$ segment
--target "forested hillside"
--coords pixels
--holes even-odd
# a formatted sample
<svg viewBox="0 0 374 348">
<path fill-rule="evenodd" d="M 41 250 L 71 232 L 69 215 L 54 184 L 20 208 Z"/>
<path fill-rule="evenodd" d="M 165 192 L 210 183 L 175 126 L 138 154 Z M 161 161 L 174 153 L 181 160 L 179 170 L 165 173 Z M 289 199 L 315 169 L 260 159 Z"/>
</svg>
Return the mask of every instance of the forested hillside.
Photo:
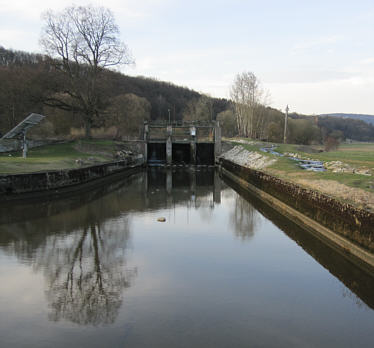
<svg viewBox="0 0 374 348">
<path fill-rule="evenodd" d="M 324 114 L 319 116 L 327 116 L 341 118 L 348 118 L 357 120 L 361 120 L 367 123 L 374 125 L 374 115 L 360 114 L 339 113 L 338 113 L 333 113 L 329 114 Z"/>
<path fill-rule="evenodd" d="M 101 112 L 96 115 L 93 127 L 114 127 L 121 128 L 122 132 L 138 134 L 138 129 L 144 119 L 165 120 L 170 116 L 172 120 L 181 120 L 191 109 L 202 108 L 209 108 L 209 117 L 214 119 L 217 114 L 229 108 L 229 101 L 222 99 L 211 98 L 184 87 L 177 86 L 171 83 L 143 77 L 134 77 L 106 69 L 100 82 L 100 98 Z M 50 66 L 50 59 L 46 56 L 19 51 L 7 50 L 0 46 L 0 132 L 4 133 L 22 120 L 31 112 L 43 113 L 48 116 L 48 128 L 44 130 L 57 134 L 68 134 L 72 126 L 78 128 L 82 126 L 82 116 L 75 110 L 68 107 L 61 102 L 61 95 L 69 97 L 64 88 L 67 82 Z M 55 95 L 59 95 L 59 104 L 56 101 Z M 197 104 L 202 104 L 201 97 L 204 101 L 202 106 Z"/>
<path fill-rule="evenodd" d="M 327 136 L 332 136 L 337 139 L 342 140 L 348 139 L 358 141 L 374 141 L 374 125 L 369 124 L 360 119 L 344 118 L 337 117 L 331 116 L 309 116 L 295 113 L 290 115 L 292 119 L 297 120 L 303 120 L 307 121 L 312 122 L 318 127 L 319 132 L 319 136 L 322 142 Z"/>
</svg>

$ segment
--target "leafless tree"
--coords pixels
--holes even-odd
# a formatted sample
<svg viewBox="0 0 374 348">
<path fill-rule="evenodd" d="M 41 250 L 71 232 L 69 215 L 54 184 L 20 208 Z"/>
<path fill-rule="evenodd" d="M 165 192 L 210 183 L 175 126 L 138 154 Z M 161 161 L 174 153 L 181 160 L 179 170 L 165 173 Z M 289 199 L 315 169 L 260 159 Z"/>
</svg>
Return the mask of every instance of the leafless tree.
<svg viewBox="0 0 374 348">
<path fill-rule="evenodd" d="M 145 120 L 149 120 L 150 118 L 151 105 L 146 98 L 140 97 L 131 93 L 119 95 L 111 99 L 110 105 L 106 110 L 106 126 L 115 126 L 117 130 L 115 138 L 120 139 L 124 136 L 139 136 L 139 131 Z"/>
<path fill-rule="evenodd" d="M 240 136 L 256 138 L 261 137 L 262 131 L 264 127 L 263 113 L 265 104 L 266 104 L 267 96 L 264 92 L 258 79 L 253 72 L 244 72 L 237 75 L 230 90 L 230 96 L 234 103 L 234 109 L 237 125 L 238 132 Z"/>
<path fill-rule="evenodd" d="M 201 97 L 196 99 L 192 99 L 189 103 L 187 103 L 186 107 L 183 113 L 183 119 L 187 121 L 210 121 L 214 119 L 213 110 L 213 102 L 211 97 L 207 95 L 202 95 Z"/>
<path fill-rule="evenodd" d="M 70 102 L 53 96 L 47 99 L 47 104 L 67 110 L 74 110 L 82 113 L 85 125 L 86 137 L 90 137 L 91 128 L 94 117 L 99 113 L 101 101 L 101 79 L 103 69 L 133 63 L 127 46 L 119 40 L 119 28 L 115 23 L 112 11 L 103 7 L 83 6 L 72 6 L 66 8 L 61 12 L 48 11 L 43 15 L 44 25 L 40 42 L 46 52 L 52 59 L 53 66 L 67 78 L 64 92 L 70 95 Z"/>
</svg>

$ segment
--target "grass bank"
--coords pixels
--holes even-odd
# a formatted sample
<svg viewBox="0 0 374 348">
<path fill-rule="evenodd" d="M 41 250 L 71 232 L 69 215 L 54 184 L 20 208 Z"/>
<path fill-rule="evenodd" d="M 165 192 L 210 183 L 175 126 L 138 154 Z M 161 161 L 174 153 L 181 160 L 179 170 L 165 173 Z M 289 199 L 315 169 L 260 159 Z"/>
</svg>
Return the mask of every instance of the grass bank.
<svg viewBox="0 0 374 348">
<path fill-rule="evenodd" d="M 0 154 L 0 174 L 14 174 L 34 172 L 50 170 L 56 170 L 77 168 L 110 161 L 113 161 L 115 152 L 121 147 L 121 143 L 108 140 L 80 140 L 67 143 L 49 145 L 35 148 L 29 149 L 28 154 L 26 159 L 22 158 L 22 151 Z"/>
<path fill-rule="evenodd" d="M 262 170 L 263 171 L 288 181 L 293 182 L 305 187 L 314 189 L 334 197 L 340 200 L 368 210 L 374 211 L 374 143 L 362 143 L 342 144 L 337 150 L 326 152 L 320 152 L 323 148 L 320 146 L 310 146 L 287 144 L 275 144 L 277 147 L 276 151 L 280 153 L 286 154 L 290 153 L 295 154 L 304 159 L 318 160 L 325 162 L 339 161 L 348 166 L 357 170 L 364 169 L 369 171 L 371 175 L 343 172 L 334 172 L 332 169 L 325 172 L 314 172 L 303 169 L 293 160 L 286 157 L 278 157 L 274 155 L 260 151 L 261 147 L 271 145 L 267 143 L 251 141 L 248 144 L 244 143 L 245 139 L 230 139 L 234 144 L 241 145 L 249 151 L 256 151 L 266 156 L 277 159 L 276 163 Z"/>
</svg>

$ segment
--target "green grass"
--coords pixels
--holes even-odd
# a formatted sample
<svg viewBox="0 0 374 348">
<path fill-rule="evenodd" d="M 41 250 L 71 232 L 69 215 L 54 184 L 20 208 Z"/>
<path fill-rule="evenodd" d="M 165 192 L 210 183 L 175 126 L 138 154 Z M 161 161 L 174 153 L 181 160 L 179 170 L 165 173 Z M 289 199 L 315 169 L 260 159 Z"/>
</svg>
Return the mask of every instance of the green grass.
<svg viewBox="0 0 374 348">
<path fill-rule="evenodd" d="M 90 152 L 81 151 L 77 150 L 78 142 L 74 142 L 61 144 L 57 144 L 40 147 L 29 150 L 26 159 L 22 158 L 22 151 L 0 154 L 0 174 L 11 174 L 33 172 L 48 170 L 56 170 L 74 168 L 78 168 L 79 166 L 76 162 L 77 159 L 81 159 L 85 162 L 85 165 L 91 165 L 98 162 L 104 162 L 112 160 L 110 153 L 110 150 L 114 149 L 115 142 L 104 140 L 89 140 L 83 142 L 108 151 L 108 155 L 98 154 L 93 154 L 90 150 Z M 88 158 L 93 158 L 93 161 L 88 161 Z"/>
<path fill-rule="evenodd" d="M 102 146 L 106 146 L 111 147 L 121 142 L 111 140 L 99 139 L 83 139 L 78 141 L 83 144 L 88 144 Z"/>
<path fill-rule="evenodd" d="M 304 157 L 325 162 L 332 161 L 340 161 L 355 167 L 365 167 L 374 170 L 374 144 L 361 143 L 359 144 L 342 144 L 337 150 L 328 152 L 311 152 L 322 148 L 316 146 L 310 147 L 308 152 L 308 147 L 304 146 L 287 144 L 280 144 L 277 151 L 283 153 L 288 152 L 297 153 Z M 374 192 L 374 180 L 372 176 L 367 176 L 358 174 L 346 173 L 333 173 L 332 171 L 320 172 L 307 172 L 299 167 L 294 161 L 286 158 L 282 158 L 270 168 L 277 170 L 284 171 L 285 177 L 289 173 L 294 173 L 292 177 L 296 179 L 323 180 L 328 180 L 335 181 L 354 188 L 359 188 L 370 192 Z M 304 151 L 299 151 L 301 147 Z"/>
<path fill-rule="evenodd" d="M 258 144 L 253 145 L 249 144 L 241 143 L 233 141 L 232 140 L 232 144 L 236 146 L 236 145 L 241 146 L 247 150 L 250 151 L 259 151 L 259 148 L 262 147 Z M 269 155 L 266 153 L 261 153 L 264 154 Z"/>
<path fill-rule="evenodd" d="M 278 159 L 277 162 L 263 170 L 289 181 L 297 181 L 298 179 L 319 180 L 330 180 L 355 188 L 359 188 L 370 192 L 374 192 L 374 177 L 356 174 L 344 173 L 333 173 L 332 171 L 318 172 L 307 171 L 301 168 L 296 161 L 290 159 L 285 157 L 279 157 L 266 153 L 260 151 L 260 147 L 267 146 L 263 143 L 259 143 L 252 145 L 235 142 L 235 139 L 230 139 L 233 144 L 242 146 L 249 151 L 257 151 L 266 156 Z M 308 146 L 292 144 L 276 144 L 277 148 L 276 151 L 280 153 L 298 153 L 304 158 L 308 158 L 325 162 L 332 161 L 340 161 L 356 168 L 363 167 L 370 169 L 374 172 L 374 143 L 356 143 L 352 144 L 342 144 L 337 150 L 328 152 L 317 152 L 324 148 L 321 146 Z"/>
<path fill-rule="evenodd" d="M 298 150 L 300 147 L 300 145 L 295 145 L 283 144 L 279 145 L 278 150 L 280 153 L 289 152 L 298 153 L 305 157 L 326 162 L 329 161 L 340 161 L 349 164 L 353 166 L 365 166 L 369 168 L 374 168 L 374 144 L 361 143 L 359 144 L 344 144 L 340 146 L 337 150 L 326 152 L 309 153 L 307 152 Z M 312 149 L 316 150 L 322 147 L 309 147 Z"/>
<path fill-rule="evenodd" d="M 329 180 L 336 181 L 351 187 L 358 188 L 371 192 L 374 192 L 374 181 L 373 177 L 361 175 L 346 173 L 333 173 L 328 171 L 321 173 L 314 173 L 310 177 L 316 180 Z"/>
<path fill-rule="evenodd" d="M 269 167 L 272 168 L 283 171 L 295 173 L 303 171 L 304 172 L 306 171 L 301 168 L 300 168 L 297 162 L 288 158 L 284 157 L 277 157 L 278 160 L 274 164 Z"/>
</svg>

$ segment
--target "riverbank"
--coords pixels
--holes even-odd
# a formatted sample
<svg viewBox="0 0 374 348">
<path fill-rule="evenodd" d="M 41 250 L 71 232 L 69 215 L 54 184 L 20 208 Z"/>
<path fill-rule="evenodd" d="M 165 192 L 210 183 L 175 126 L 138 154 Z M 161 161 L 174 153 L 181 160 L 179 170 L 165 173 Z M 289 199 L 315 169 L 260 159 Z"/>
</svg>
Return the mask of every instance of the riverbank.
<svg viewBox="0 0 374 348">
<path fill-rule="evenodd" d="M 38 197 L 48 195 L 58 195 L 87 188 L 91 185 L 97 185 L 100 181 L 112 178 L 116 175 L 123 176 L 130 174 L 143 165 L 143 158 L 140 156 L 131 156 L 124 159 L 76 169 L 68 169 L 52 171 L 45 171 L 33 173 L 0 175 L 0 200 L 4 201 Z"/>
<path fill-rule="evenodd" d="M 258 169 L 273 176 L 298 185 L 304 188 L 311 189 L 330 196 L 342 203 L 347 203 L 364 210 L 374 212 L 374 144 L 363 143 L 351 144 L 342 144 L 338 150 L 323 153 L 321 147 L 315 146 L 273 144 L 254 141 L 246 139 L 229 139 L 231 147 L 237 146 L 236 154 L 227 152 L 222 157 L 252 169 Z M 326 171 L 315 172 L 303 169 L 298 162 L 290 157 L 306 160 L 323 162 Z M 265 147 L 270 147 L 273 145 L 281 156 L 260 150 Z"/>
<path fill-rule="evenodd" d="M 2 153 L 0 155 L 0 174 L 16 174 L 40 172 L 44 171 L 73 169 L 82 168 L 123 159 L 131 154 L 126 143 L 117 141 L 107 140 L 82 140 L 84 139 L 61 143 L 42 146 L 30 149 L 26 159 L 22 158 L 21 151 Z"/>
</svg>

